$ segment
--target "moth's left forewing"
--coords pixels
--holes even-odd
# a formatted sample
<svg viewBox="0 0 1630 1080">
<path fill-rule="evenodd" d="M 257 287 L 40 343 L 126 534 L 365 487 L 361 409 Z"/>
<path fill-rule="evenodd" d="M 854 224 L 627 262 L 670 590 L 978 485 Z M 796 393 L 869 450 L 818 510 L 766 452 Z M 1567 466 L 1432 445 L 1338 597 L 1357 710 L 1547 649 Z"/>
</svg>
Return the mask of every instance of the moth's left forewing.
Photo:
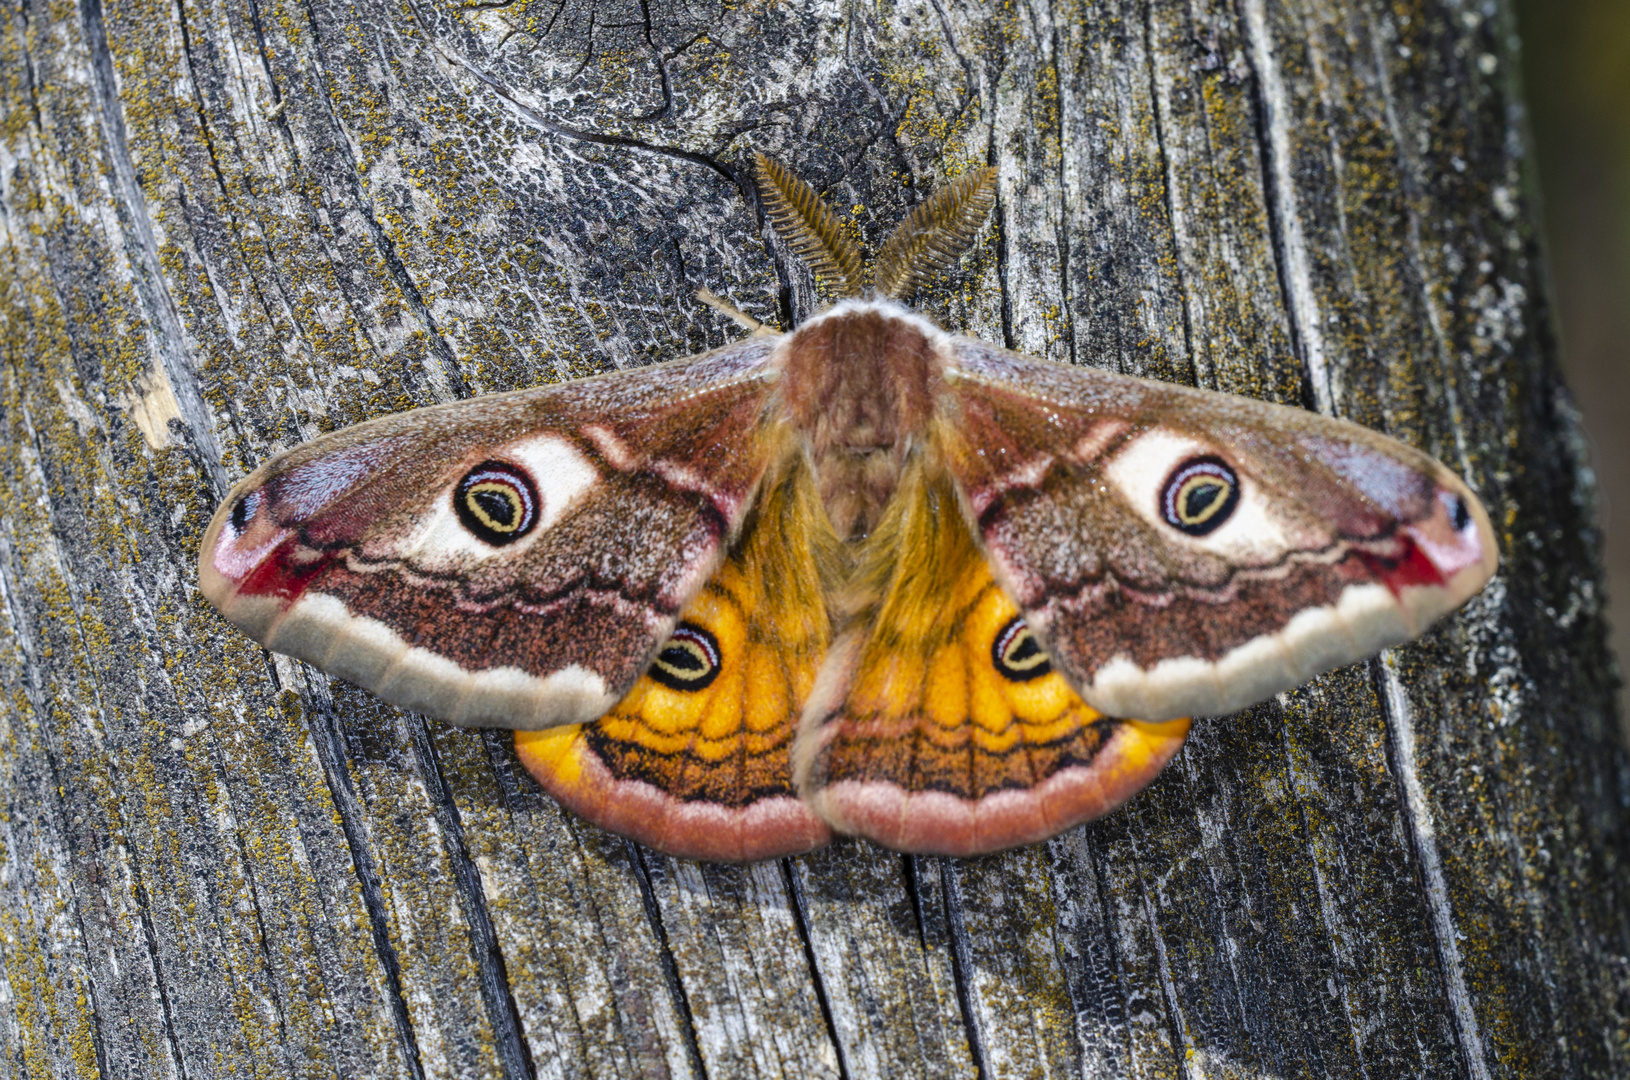
<svg viewBox="0 0 1630 1080">
<path fill-rule="evenodd" d="M 773 451 L 760 436 L 772 342 L 752 341 L 655 368 L 427 408 L 343 429 L 291 450 L 259 468 L 228 495 L 206 532 L 200 554 L 199 587 L 225 616 L 262 644 L 360 684 L 387 700 L 459 723 L 528 728 L 589 719 L 607 709 L 634 683 L 675 622 L 678 612 L 719 564 Z"/>
<path fill-rule="evenodd" d="M 1109 715 L 1150 719 L 1233 711 L 1413 636 L 1480 590 L 1498 563 L 1493 532 L 1481 504 L 1461 480 L 1427 455 L 1359 426 L 1291 408 L 1021 357 L 968 339 L 956 339 L 947 375 L 955 413 L 946 429 L 947 457 L 971 518 L 1001 581 L 1087 702 Z"/>
</svg>

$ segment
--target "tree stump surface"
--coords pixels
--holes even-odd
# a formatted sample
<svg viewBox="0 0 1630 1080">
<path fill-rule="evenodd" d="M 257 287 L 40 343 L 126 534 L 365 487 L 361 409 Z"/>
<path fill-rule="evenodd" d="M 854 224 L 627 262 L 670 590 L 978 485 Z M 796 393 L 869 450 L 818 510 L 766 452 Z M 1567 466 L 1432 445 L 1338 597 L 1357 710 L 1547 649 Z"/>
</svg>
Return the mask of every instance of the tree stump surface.
<svg viewBox="0 0 1630 1080">
<path fill-rule="evenodd" d="M 1549 326 L 1510 10 L 1503 0 L 1042 0 L 771 4 L 753 0 L 11 0 L 0 25 L 0 425 L 0 1078 L 43 1077 L 1188 1077 L 1607 1077 L 1630 1073 L 1630 780 L 1613 713 L 1588 476 Z M 876 242 L 914 202 L 970 166 L 1000 167 L 1000 204 L 965 267 L 920 305 L 943 325 L 1033 354 L 1295 403 L 1359 420 L 1431 451 L 1469 479 L 1500 530 L 1503 568 L 1485 593 L 1421 640 L 1232 717 L 1200 719 L 1184 753 L 1128 808 L 1044 844 L 973 861 L 899 855 L 859 842 L 744 868 L 677 862 L 587 826 L 555 806 L 518 766 L 509 736 L 428 722 L 250 643 L 214 613 L 195 588 L 195 548 L 218 499 L 259 461 L 319 432 L 395 410 L 697 353 L 741 334 L 692 297 L 702 285 L 781 325 L 818 309 L 810 277 L 766 230 L 747 172 L 754 149 L 780 156 Z"/>
</svg>

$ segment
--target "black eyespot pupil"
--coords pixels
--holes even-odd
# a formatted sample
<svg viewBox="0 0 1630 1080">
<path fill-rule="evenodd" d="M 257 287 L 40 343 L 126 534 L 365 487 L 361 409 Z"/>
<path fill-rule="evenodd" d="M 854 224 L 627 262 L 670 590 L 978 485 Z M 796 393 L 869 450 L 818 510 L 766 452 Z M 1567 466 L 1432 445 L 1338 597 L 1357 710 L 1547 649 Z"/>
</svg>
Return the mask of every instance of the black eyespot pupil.
<svg viewBox="0 0 1630 1080">
<path fill-rule="evenodd" d="M 529 474 L 506 462 L 487 461 L 471 470 L 460 480 L 453 493 L 453 508 L 461 523 L 476 537 L 496 547 L 511 543 L 525 535 L 535 526 L 538 516 L 539 498 Z"/>
<path fill-rule="evenodd" d="M 235 532 L 243 532 L 248 522 L 249 516 L 249 506 L 247 496 L 237 500 L 231 512 L 230 521 Z"/>
<path fill-rule="evenodd" d="M 674 690 L 692 692 L 704 689 L 716 679 L 722 666 L 722 656 L 717 639 L 706 629 L 691 623 L 681 623 L 654 659 L 648 673 L 655 682 Z"/>
<path fill-rule="evenodd" d="M 1227 489 L 1222 484 L 1210 483 L 1200 483 L 1190 487 L 1185 496 L 1185 516 L 1191 518 L 1199 518 L 1220 498 L 1224 496 Z"/>
<path fill-rule="evenodd" d="M 1452 500 L 1451 513 L 1452 526 L 1456 532 L 1464 531 L 1470 523 L 1471 519 L 1469 508 L 1463 498 L 1457 496 Z"/>
<path fill-rule="evenodd" d="M 1049 657 L 1021 616 L 1014 616 L 999 631 L 992 644 L 992 661 L 998 672 L 1010 681 L 1025 682 L 1047 675 L 1052 671 Z"/>
<path fill-rule="evenodd" d="M 473 491 L 469 497 L 473 499 L 479 509 L 487 518 L 506 527 L 513 528 L 518 509 L 514 500 L 505 493 L 489 490 Z"/>
<path fill-rule="evenodd" d="M 1035 640 L 1034 635 L 1026 632 L 1020 639 L 1008 652 L 1006 658 L 1009 664 L 1021 665 L 1029 661 L 1033 661 L 1042 655 L 1042 651 Z"/>
<path fill-rule="evenodd" d="M 1203 536 L 1216 530 L 1232 516 L 1240 497 L 1240 484 L 1234 470 L 1218 457 L 1207 456 L 1189 459 L 1178 465 L 1166 481 L 1160 499 L 1160 514 L 1166 523 L 1190 536 Z"/>
<path fill-rule="evenodd" d="M 677 673 L 699 673 L 705 671 L 707 666 L 704 660 L 692 648 L 678 645 L 669 645 L 659 655 L 658 659 L 665 668 Z"/>
</svg>

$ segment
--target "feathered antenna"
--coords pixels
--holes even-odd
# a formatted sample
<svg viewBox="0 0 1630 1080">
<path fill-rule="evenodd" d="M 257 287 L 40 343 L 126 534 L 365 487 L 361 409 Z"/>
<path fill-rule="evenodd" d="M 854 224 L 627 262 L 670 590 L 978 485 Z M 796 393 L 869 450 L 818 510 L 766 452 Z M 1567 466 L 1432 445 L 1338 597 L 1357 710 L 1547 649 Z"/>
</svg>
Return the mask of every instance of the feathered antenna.
<svg viewBox="0 0 1630 1080">
<path fill-rule="evenodd" d="M 885 295 L 902 299 L 927 284 L 933 276 L 952 268 L 967 248 L 995 202 L 997 168 L 988 167 L 960 177 L 919 205 L 892 233 L 878 254 L 874 275 L 876 290 Z"/>
<path fill-rule="evenodd" d="M 759 187 L 771 224 L 795 252 L 825 284 L 840 296 L 856 296 L 861 293 L 863 282 L 863 260 L 860 250 L 843 230 L 837 217 L 810 185 L 795 176 L 781 164 L 759 152 L 756 156 Z"/>
</svg>

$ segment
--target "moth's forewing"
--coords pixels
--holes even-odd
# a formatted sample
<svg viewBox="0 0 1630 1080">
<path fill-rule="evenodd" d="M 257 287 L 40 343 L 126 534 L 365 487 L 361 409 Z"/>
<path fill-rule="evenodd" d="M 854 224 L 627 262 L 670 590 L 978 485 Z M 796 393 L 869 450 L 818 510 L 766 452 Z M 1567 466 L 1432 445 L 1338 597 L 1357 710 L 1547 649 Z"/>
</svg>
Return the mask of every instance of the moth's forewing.
<svg viewBox="0 0 1630 1080">
<path fill-rule="evenodd" d="M 757 431 L 769 385 L 762 366 L 774 343 L 754 339 L 712 353 L 638 371 L 416 410 L 348 428 L 295 448 L 259 468 L 222 503 L 204 537 L 198 573 L 202 592 L 224 615 L 261 643 L 360 684 L 388 701 L 458 723 L 532 729 L 601 715 L 640 677 L 686 604 L 722 560 L 769 458 Z"/>
<path fill-rule="evenodd" d="M 1358 425 L 1272 404 L 1035 360 L 958 338 L 952 385 L 958 410 L 946 454 L 998 578 L 1089 704 L 1106 713 L 1150 719 L 1234 711 L 1416 635 L 1481 589 L 1498 565 L 1494 534 L 1482 505 L 1463 482 L 1426 454 Z"/>
</svg>

